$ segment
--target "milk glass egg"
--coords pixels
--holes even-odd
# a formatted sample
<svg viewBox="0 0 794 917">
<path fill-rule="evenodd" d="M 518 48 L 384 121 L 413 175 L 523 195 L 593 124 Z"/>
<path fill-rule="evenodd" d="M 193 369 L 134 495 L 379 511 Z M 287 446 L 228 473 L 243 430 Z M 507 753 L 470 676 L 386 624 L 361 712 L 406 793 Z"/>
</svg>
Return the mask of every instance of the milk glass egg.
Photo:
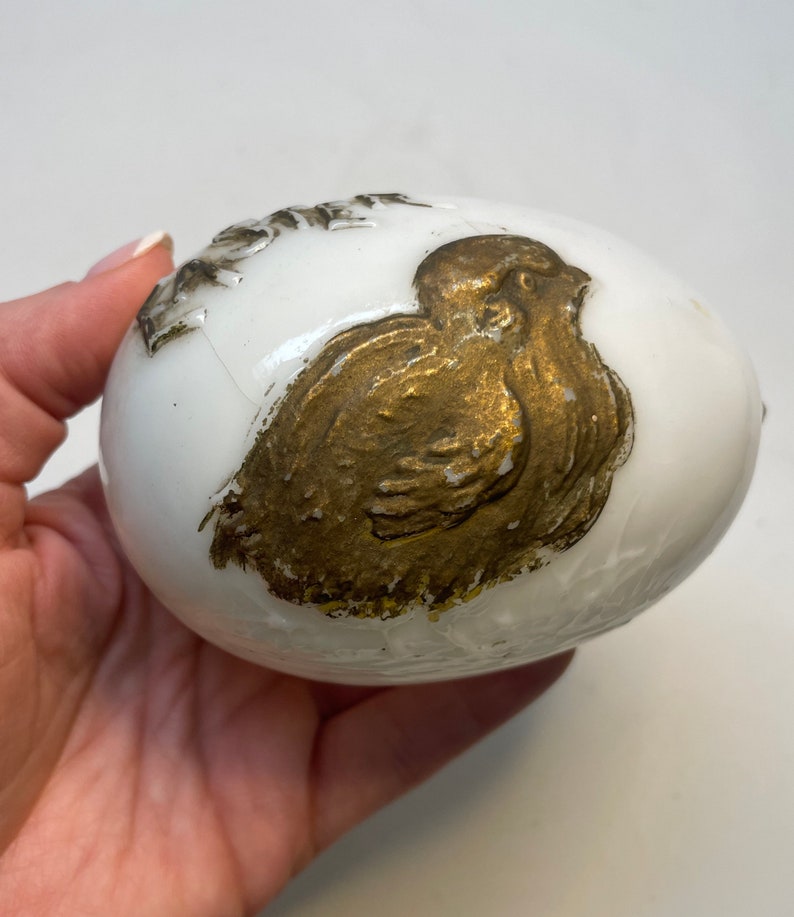
<svg viewBox="0 0 794 917">
<path fill-rule="evenodd" d="M 510 667 L 564 650 L 634 617 L 680 582 L 712 550 L 737 512 L 750 480 L 758 442 L 761 406 L 753 371 L 720 320 L 692 291 L 630 246 L 603 231 L 546 213 L 485 201 L 373 194 L 307 207 L 293 207 L 231 226 L 154 289 L 118 352 L 108 381 L 101 422 L 101 467 L 108 505 L 124 549 L 145 583 L 170 611 L 208 640 L 245 659 L 298 675 L 348 683 L 395 683 L 452 678 Z"/>
</svg>

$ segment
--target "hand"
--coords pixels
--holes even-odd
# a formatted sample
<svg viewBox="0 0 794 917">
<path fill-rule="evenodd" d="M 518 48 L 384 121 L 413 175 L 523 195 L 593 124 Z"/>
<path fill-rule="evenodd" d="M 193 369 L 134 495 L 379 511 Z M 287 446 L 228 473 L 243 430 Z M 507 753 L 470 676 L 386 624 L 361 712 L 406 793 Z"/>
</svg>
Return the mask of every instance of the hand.
<svg viewBox="0 0 794 917">
<path fill-rule="evenodd" d="M 149 593 L 121 554 L 107 516 L 95 468 L 56 491 L 27 502 L 25 488 L 64 436 L 63 420 L 100 395 L 112 356 L 134 314 L 158 278 L 172 269 L 166 236 L 123 248 L 96 266 L 86 279 L 0 306 L 0 899 L 7 914 L 220 915 L 256 912 L 318 852 L 366 816 L 423 779 L 539 695 L 564 671 L 569 655 L 501 674 L 441 684 L 387 689 L 354 688 L 320 684 L 259 668 L 227 655 L 185 629 Z"/>
</svg>

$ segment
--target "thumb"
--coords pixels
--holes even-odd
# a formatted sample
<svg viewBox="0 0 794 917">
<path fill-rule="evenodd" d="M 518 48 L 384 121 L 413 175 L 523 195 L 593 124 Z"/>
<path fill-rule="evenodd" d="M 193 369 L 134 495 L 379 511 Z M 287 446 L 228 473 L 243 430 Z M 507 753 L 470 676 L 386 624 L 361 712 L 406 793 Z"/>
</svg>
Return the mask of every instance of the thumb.
<svg viewBox="0 0 794 917">
<path fill-rule="evenodd" d="M 63 420 L 100 396 L 112 358 L 134 316 L 159 278 L 173 269 L 170 237 L 161 232 L 122 248 L 100 261 L 81 282 L 70 282 L 0 306 L 0 479 L 18 484 L 31 479 L 63 437 Z"/>
</svg>

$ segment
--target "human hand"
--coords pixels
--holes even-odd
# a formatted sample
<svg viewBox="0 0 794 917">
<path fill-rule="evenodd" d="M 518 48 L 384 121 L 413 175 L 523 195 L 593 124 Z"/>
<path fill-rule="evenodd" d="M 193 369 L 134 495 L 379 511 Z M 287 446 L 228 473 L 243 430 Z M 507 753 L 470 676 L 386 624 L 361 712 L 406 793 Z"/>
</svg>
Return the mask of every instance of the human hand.
<svg viewBox="0 0 794 917">
<path fill-rule="evenodd" d="M 148 592 L 121 553 L 106 512 L 96 467 L 58 490 L 27 501 L 25 487 L 64 437 L 64 419 L 100 395 L 110 362 L 124 332 L 154 283 L 172 267 L 166 239 L 150 238 L 103 259 L 87 278 L 0 306 L 0 901 L 2 914 L 219 915 L 253 913 L 269 901 L 313 856 L 366 816 L 423 779 L 538 696 L 565 670 L 570 654 L 504 673 L 447 683 L 383 689 L 322 685 L 257 667 L 225 654 L 186 629 Z"/>
</svg>

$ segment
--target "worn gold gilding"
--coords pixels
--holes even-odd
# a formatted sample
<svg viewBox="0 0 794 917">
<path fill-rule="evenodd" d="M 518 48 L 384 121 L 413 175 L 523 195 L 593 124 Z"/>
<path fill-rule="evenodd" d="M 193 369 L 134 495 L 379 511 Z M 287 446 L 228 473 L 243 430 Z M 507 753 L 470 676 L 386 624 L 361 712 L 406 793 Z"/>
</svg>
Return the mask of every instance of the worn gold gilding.
<svg viewBox="0 0 794 917">
<path fill-rule="evenodd" d="M 545 553 L 568 549 L 591 528 L 607 500 L 614 472 L 630 452 L 633 421 L 630 397 L 621 381 L 580 333 L 580 310 L 590 277 L 538 241 L 509 234 L 476 236 L 445 244 L 423 260 L 414 276 L 419 312 L 361 324 L 335 336 L 296 379 L 255 441 L 215 512 L 211 559 L 219 569 L 231 563 L 258 571 L 274 594 L 292 603 L 317 605 L 328 613 L 392 617 L 420 604 L 433 615 L 495 583 L 538 568 Z"/>
<path fill-rule="evenodd" d="M 369 216 L 370 211 L 397 206 L 425 208 L 433 206 L 398 193 L 358 195 L 350 199 L 323 203 L 310 207 L 289 207 L 275 212 L 260 220 L 247 220 L 228 227 L 217 234 L 209 245 L 196 257 L 186 262 L 174 273 L 162 279 L 154 288 L 137 315 L 138 326 L 149 356 L 153 356 L 166 344 L 201 327 L 205 313 L 201 295 L 211 288 L 233 288 L 242 281 L 241 267 L 247 259 L 265 250 L 285 233 L 315 228 L 331 231 L 342 229 L 375 227 Z"/>
</svg>

